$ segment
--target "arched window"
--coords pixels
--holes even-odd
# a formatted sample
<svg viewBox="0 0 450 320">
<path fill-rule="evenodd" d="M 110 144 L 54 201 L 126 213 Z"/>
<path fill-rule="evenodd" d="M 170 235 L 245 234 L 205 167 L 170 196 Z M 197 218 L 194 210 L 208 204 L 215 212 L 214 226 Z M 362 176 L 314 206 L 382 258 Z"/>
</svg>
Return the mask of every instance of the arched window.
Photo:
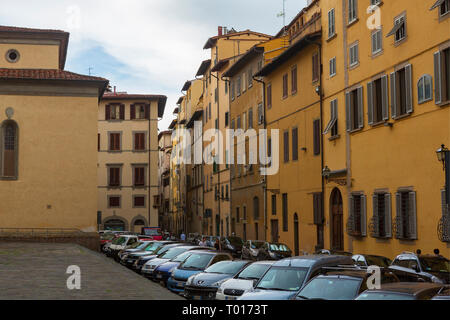
<svg viewBox="0 0 450 320">
<path fill-rule="evenodd" d="M 2 138 L 1 145 L 1 177 L 11 179 L 16 179 L 18 175 L 18 126 L 14 121 L 8 120 L 3 123 L 1 130 L 1 134 Z"/>
<path fill-rule="evenodd" d="M 432 77 L 429 75 L 424 75 L 419 79 L 418 84 L 418 100 L 419 104 L 427 101 L 432 100 Z"/>
<path fill-rule="evenodd" d="M 125 231 L 125 224 L 122 220 L 114 219 L 110 219 L 104 223 L 104 228 L 105 230 L 118 231 Z"/>
</svg>

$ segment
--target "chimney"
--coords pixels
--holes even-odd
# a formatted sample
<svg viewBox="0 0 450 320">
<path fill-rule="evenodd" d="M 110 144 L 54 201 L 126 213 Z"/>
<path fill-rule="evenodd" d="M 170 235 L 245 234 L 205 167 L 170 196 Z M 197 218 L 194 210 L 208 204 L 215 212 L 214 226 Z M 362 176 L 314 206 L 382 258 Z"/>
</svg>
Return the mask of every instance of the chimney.
<svg viewBox="0 0 450 320">
<path fill-rule="evenodd" d="M 114 86 L 114 95 L 116 95 L 116 86 Z"/>
<path fill-rule="evenodd" d="M 218 28 L 218 36 L 222 36 L 223 34 L 223 29 L 220 25 Z"/>
</svg>

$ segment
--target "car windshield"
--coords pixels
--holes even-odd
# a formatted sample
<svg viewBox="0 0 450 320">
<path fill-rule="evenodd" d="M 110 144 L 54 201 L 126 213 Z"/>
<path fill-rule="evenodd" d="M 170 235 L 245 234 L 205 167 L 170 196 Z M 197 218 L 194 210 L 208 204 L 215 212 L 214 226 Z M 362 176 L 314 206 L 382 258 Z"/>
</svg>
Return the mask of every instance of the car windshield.
<svg viewBox="0 0 450 320">
<path fill-rule="evenodd" d="M 282 251 L 286 252 L 290 250 L 289 249 L 286 245 L 282 244 L 270 244 L 270 250 L 273 251 Z"/>
<path fill-rule="evenodd" d="M 140 249 L 144 247 L 145 247 L 146 244 L 142 242 L 138 242 L 140 241 L 136 242 L 131 245 L 130 244 L 130 249 Z"/>
<path fill-rule="evenodd" d="M 445 272 L 449 273 L 450 271 L 450 265 L 449 260 L 445 259 L 446 258 L 435 257 L 429 258 L 419 258 L 421 264 L 424 271 L 429 272 Z"/>
<path fill-rule="evenodd" d="M 257 288 L 262 289 L 275 290 L 292 291 L 296 291 L 300 289 L 303 283 L 308 270 L 307 268 L 271 268 L 263 277 L 258 284 Z"/>
<path fill-rule="evenodd" d="M 402 294 L 390 292 L 364 292 L 355 299 L 356 300 L 414 300 L 414 297 L 411 295 Z"/>
<path fill-rule="evenodd" d="M 145 248 L 145 251 L 153 252 L 154 251 L 163 246 L 164 245 L 158 242 L 154 242 L 149 245 L 149 246 Z"/>
<path fill-rule="evenodd" d="M 176 257 L 187 250 L 188 249 L 184 248 L 174 247 L 176 248 L 172 248 L 165 252 L 161 253 L 158 257 L 158 258 L 167 259 L 172 259 Z"/>
<path fill-rule="evenodd" d="M 187 259 L 191 254 L 192 256 L 192 252 L 186 251 L 188 252 L 185 252 L 177 256 L 173 259 L 170 261 L 177 262 L 182 262 Z"/>
<path fill-rule="evenodd" d="M 215 273 L 233 275 L 237 273 L 247 262 L 245 261 L 223 261 L 214 264 L 205 270 L 206 273 Z"/>
<path fill-rule="evenodd" d="M 125 237 L 119 237 L 112 241 L 112 244 L 116 245 L 120 245 L 124 244 L 127 240 L 127 238 Z"/>
<path fill-rule="evenodd" d="M 265 243 L 266 242 L 251 242 L 251 248 L 254 249 L 259 249 L 263 247 Z"/>
<path fill-rule="evenodd" d="M 241 238 L 237 237 L 229 237 L 227 238 L 228 242 L 232 245 L 236 245 L 239 246 L 243 244 L 243 240 Z"/>
<path fill-rule="evenodd" d="M 160 247 L 156 249 L 153 253 L 154 254 L 158 256 L 158 257 L 163 255 L 163 253 L 164 253 L 173 248 L 174 247 L 168 246 L 160 246 Z"/>
<path fill-rule="evenodd" d="M 187 258 L 179 267 L 181 269 L 204 270 L 214 256 L 215 255 L 205 254 L 193 254 Z"/>
<path fill-rule="evenodd" d="M 352 279 L 325 278 L 319 277 L 312 280 L 299 292 L 298 297 L 309 299 L 339 300 L 353 300 L 357 294 L 360 286 L 360 280 Z"/>
<path fill-rule="evenodd" d="M 270 265 L 260 264 L 251 264 L 242 271 L 241 271 L 237 277 L 237 279 L 260 279 L 265 272 L 270 268 Z"/>
<path fill-rule="evenodd" d="M 376 256 L 366 256 L 366 261 L 369 266 L 373 266 L 388 267 L 390 266 L 392 261 L 389 259 L 384 257 Z"/>
</svg>

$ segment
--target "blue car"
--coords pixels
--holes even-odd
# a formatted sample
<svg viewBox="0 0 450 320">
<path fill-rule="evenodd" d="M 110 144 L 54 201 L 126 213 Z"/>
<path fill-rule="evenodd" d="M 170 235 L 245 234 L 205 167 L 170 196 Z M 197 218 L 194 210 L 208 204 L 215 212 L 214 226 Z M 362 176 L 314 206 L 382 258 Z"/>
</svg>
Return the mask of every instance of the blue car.
<svg viewBox="0 0 450 320">
<path fill-rule="evenodd" d="M 343 265 L 354 265 L 352 258 L 348 256 L 316 255 L 308 255 L 296 257 L 288 258 L 275 262 L 262 277 L 258 282 L 253 291 L 244 294 L 237 300 L 289 300 L 296 296 L 299 291 L 304 287 L 307 282 L 321 272 L 321 268 Z"/>
<path fill-rule="evenodd" d="M 218 262 L 228 260 L 232 260 L 232 256 L 230 254 L 221 252 L 213 251 L 200 251 L 192 254 L 183 262 L 171 272 L 171 276 L 169 278 L 167 282 L 167 288 L 175 293 L 184 293 L 184 288 L 187 280 L 190 277 L 204 271 L 208 267 Z"/>
</svg>

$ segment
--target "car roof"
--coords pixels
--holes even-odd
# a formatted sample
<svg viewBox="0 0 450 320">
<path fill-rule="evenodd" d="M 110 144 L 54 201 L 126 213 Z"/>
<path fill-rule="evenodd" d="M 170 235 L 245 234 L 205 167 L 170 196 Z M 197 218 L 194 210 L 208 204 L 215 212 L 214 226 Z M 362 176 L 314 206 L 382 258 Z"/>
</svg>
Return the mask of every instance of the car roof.
<svg viewBox="0 0 450 320">
<path fill-rule="evenodd" d="M 251 264 L 254 265 L 259 265 L 257 264 L 264 265 L 272 265 L 277 261 L 271 261 L 268 260 L 264 261 L 256 261 Z"/>
<path fill-rule="evenodd" d="M 433 283 L 419 282 L 395 282 L 391 283 L 381 284 L 381 289 L 375 289 L 367 290 L 367 292 L 377 292 L 384 291 L 415 295 L 425 290 L 435 288 L 442 286 L 443 285 Z"/>
<path fill-rule="evenodd" d="M 360 270 L 348 270 L 344 271 L 335 271 L 327 272 L 326 274 L 322 274 L 317 277 L 341 277 L 341 276 L 357 278 L 365 278 L 369 276 L 370 274 L 369 275 L 366 271 Z"/>
<path fill-rule="evenodd" d="M 278 266 L 282 267 L 286 266 L 299 267 L 308 267 L 324 265 L 336 263 L 337 264 L 349 264 L 353 265 L 353 261 L 350 256 L 328 255 L 307 255 L 303 256 L 299 256 L 288 258 L 283 259 L 278 261 L 273 264 L 273 266 Z"/>
</svg>

